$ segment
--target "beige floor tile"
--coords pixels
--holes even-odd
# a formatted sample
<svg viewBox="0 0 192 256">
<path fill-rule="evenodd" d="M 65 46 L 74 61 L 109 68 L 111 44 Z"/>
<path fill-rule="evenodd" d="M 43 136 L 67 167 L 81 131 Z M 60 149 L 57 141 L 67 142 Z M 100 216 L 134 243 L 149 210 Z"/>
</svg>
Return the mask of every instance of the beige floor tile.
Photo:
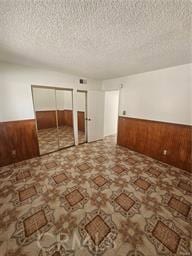
<svg viewBox="0 0 192 256">
<path fill-rule="evenodd" d="M 101 141 L 89 144 L 84 144 L 37 158 L 28 160 L 18 164 L 0 168 L 0 255 L 19 256 L 52 256 L 60 251 L 61 255 L 70 255 L 86 256 L 90 255 L 119 256 L 134 256 L 177 255 L 181 254 L 190 255 L 190 241 L 192 214 L 191 192 L 188 188 L 191 181 L 191 175 L 180 169 L 167 165 L 145 156 L 116 145 L 115 138 L 110 136 Z"/>
</svg>

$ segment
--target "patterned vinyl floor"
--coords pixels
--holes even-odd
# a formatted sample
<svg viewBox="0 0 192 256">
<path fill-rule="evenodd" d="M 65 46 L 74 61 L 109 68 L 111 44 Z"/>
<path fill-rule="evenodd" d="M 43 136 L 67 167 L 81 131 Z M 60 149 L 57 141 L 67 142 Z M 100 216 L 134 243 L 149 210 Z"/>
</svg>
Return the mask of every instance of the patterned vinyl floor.
<svg viewBox="0 0 192 256">
<path fill-rule="evenodd" d="M 38 131 L 38 137 L 40 153 L 41 155 L 58 150 L 58 148 L 63 148 L 71 146 L 75 144 L 74 137 L 73 128 L 69 126 L 64 126 L 62 127 L 57 128 L 59 129 L 54 128 L 44 129 Z M 79 130 L 78 133 L 79 144 L 86 142 L 86 138 L 85 133 Z"/>
<path fill-rule="evenodd" d="M 119 256 L 125 256 L 186 255 L 192 255 L 191 228 L 192 215 L 191 198 L 192 193 L 191 178 L 189 173 L 157 161 L 114 144 L 114 137 L 108 137 L 104 140 L 89 144 L 84 144 L 64 150 L 9 166 L 0 169 L 0 256 L 59 256 L 68 255 L 86 256 L 90 255 Z"/>
</svg>

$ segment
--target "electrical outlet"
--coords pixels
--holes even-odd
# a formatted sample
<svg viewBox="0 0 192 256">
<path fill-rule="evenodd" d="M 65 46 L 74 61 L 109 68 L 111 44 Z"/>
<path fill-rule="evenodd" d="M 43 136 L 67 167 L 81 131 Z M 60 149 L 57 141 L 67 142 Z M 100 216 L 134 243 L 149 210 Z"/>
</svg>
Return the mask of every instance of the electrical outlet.
<svg viewBox="0 0 192 256">
<path fill-rule="evenodd" d="M 167 155 L 167 150 L 163 150 L 163 155 Z"/>
<path fill-rule="evenodd" d="M 126 115 L 126 111 L 124 109 L 123 111 L 123 115 Z"/>
<path fill-rule="evenodd" d="M 13 157 L 17 156 L 16 155 L 16 150 L 12 150 L 12 152 L 11 152 Z"/>
</svg>

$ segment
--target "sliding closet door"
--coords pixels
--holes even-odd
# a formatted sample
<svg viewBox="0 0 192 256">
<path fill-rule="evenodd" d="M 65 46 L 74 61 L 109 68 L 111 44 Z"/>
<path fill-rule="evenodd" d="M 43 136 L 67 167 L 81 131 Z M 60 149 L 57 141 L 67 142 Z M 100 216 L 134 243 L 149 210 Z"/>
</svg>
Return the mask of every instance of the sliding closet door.
<svg viewBox="0 0 192 256">
<path fill-rule="evenodd" d="M 58 128 L 58 132 L 59 148 L 64 148 L 72 146 L 75 144 L 74 138 L 74 134 L 73 115 L 73 103 L 72 90 L 62 89 L 56 89 L 56 98 L 57 110 Z"/>
<path fill-rule="evenodd" d="M 49 88 L 32 87 L 34 106 L 35 113 L 36 117 L 37 131 L 39 145 L 40 155 L 52 152 L 58 150 L 59 146 L 58 141 L 57 120 L 56 105 L 56 100 L 55 89 Z"/>
</svg>

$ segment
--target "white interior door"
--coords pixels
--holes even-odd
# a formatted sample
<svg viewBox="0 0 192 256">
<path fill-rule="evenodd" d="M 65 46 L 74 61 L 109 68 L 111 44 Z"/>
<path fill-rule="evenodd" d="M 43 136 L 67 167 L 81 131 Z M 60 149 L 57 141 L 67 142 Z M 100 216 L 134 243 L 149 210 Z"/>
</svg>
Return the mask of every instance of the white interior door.
<svg viewBox="0 0 192 256">
<path fill-rule="evenodd" d="M 88 91 L 87 100 L 87 117 L 88 121 L 87 122 L 88 142 L 90 142 L 102 139 L 104 138 L 104 92 L 100 91 Z"/>
</svg>

